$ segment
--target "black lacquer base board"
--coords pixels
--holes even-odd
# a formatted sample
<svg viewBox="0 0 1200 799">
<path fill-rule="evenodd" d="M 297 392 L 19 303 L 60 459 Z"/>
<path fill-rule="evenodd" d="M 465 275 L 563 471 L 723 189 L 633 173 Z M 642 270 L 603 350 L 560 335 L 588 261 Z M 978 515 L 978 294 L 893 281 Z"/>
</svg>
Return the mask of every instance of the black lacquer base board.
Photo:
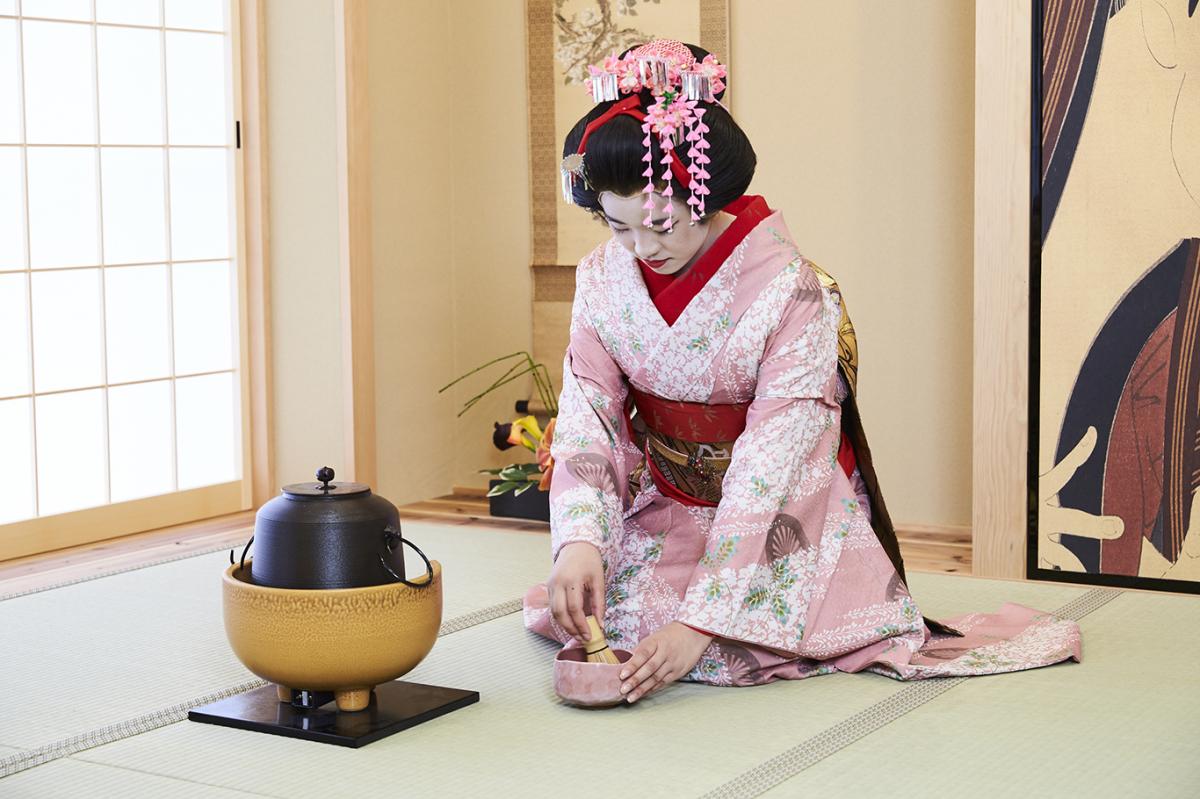
<svg viewBox="0 0 1200 799">
<path fill-rule="evenodd" d="M 359 747 L 480 701 L 478 692 L 409 682 L 393 681 L 376 687 L 368 708 L 357 712 L 339 712 L 333 702 L 309 710 L 278 700 L 276 686 L 269 685 L 190 710 L 188 719 L 195 721 L 355 748 Z"/>
</svg>

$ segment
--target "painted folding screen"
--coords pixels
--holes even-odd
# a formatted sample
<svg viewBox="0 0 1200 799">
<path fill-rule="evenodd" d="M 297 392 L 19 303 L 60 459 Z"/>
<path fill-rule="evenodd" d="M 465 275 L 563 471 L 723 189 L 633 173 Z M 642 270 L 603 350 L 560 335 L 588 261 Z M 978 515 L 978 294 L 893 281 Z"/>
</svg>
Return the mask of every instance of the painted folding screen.
<svg viewBox="0 0 1200 799">
<path fill-rule="evenodd" d="M 1028 569 L 1031 577 L 1200 593 L 1200 272 L 1200 11 L 1195 0 L 1035 0 L 1033 98 L 1030 462 L 1030 518 Z"/>
</svg>

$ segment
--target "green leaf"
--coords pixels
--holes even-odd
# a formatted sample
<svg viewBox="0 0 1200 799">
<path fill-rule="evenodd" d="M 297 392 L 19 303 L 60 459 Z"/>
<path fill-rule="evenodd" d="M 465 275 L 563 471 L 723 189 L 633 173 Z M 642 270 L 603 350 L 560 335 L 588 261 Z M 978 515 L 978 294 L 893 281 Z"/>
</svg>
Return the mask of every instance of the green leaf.
<svg viewBox="0 0 1200 799">
<path fill-rule="evenodd" d="M 782 596 L 777 595 L 772 598 L 771 604 L 773 613 L 780 623 L 786 623 L 787 618 L 790 614 L 790 606 Z"/>
<path fill-rule="evenodd" d="M 532 482 L 525 482 L 518 487 L 514 491 L 514 496 L 519 496 L 531 488 L 536 484 Z"/>
<path fill-rule="evenodd" d="M 499 496 L 517 487 L 520 483 L 510 481 L 506 481 L 496 486 L 489 490 L 486 496 L 489 497 Z"/>
<path fill-rule="evenodd" d="M 641 571 L 642 566 L 638 564 L 635 564 L 628 566 L 614 577 L 614 581 L 618 583 L 627 582 L 635 576 Z"/>
<path fill-rule="evenodd" d="M 590 515 L 598 514 L 600 510 L 590 503 L 581 502 L 573 504 L 568 507 L 568 517 L 572 519 L 578 519 Z"/>
<path fill-rule="evenodd" d="M 499 475 L 503 469 L 497 468 L 495 469 L 489 469 L 479 470 L 479 474 L 486 474 Z"/>
<path fill-rule="evenodd" d="M 764 589 L 760 588 L 754 590 L 747 594 L 743 601 L 746 606 L 752 609 L 756 609 L 762 605 L 768 598 L 768 592 Z"/>
<path fill-rule="evenodd" d="M 520 481 L 526 479 L 526 472 L 518 466 L 507 466 L 498 473 L 500 478 L 507 481 Z"/>
</svg>

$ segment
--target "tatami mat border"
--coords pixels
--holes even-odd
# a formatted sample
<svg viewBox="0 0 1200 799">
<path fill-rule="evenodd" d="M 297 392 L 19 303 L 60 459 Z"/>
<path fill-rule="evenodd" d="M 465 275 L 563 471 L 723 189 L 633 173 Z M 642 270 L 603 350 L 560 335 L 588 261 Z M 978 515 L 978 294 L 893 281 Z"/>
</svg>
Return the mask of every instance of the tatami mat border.
<svg viewBox="0 0 1200 799">
<path fill-rule="evenodd" d="M 5 594 L 0 594 L 0 602 L 47 591 L 79 584 L 120 574 L 132 572 L 151 567 L 213 554 L 231 549 L 230 545 L 226 544 L 219 547 L 187 552 L 147 562 L 82 576 L 60 582 Z"/>
<path fill-rule="evenodd" d="M 118 723 L 92 730 L 33 749 L 24 751 L 0 760 L 0 779 L 42 764 L 89 749 L 162 727 L 185 719 L 190 708 L 217 701 L 265 685 L 264 680 L 252 680 L 241 684 Z"/>
<path fill-rule="evenodd" d="M 174 562 L 210 555 L 223 551 L 237 551 L 237 546 L 231 547 L 228 543 L 217 547 L 187 552 L 133 565 L 121 567 L 78 577 L 51 584 L 9 593 L 0 593 L 0 602 L 55 589 L 67 587 L 95 580 Z M 424 523 L 437 524 L 437 522 L 423 520 Z"/>
<path fill-rule="evenodd" d="M 63 757 L 169 725 L 186 719 L 188 711 L 194 708 L 267 685 L 265 680 L 255 679 L 156 711 L 150 712 L 122 722 L 86 732 L 0 759 L 0 779 Z M 522 607 L 522 599 L 514 599 L 445 620 L 439 629 L 439 637 L 463 630 L 520 611 Z"/>
<path fill-rule="evenodd" d="M 966 677 L 926 679 L 913 684 L 732 779 L 705 795 L 703 799 L 747 799 L 758 796 L 848 746 L 934 699 L 970 678 Z M 1122 591 L 1097 588 L 1091 590 L 1053 612 L 1057 616 L 1077 621 L 1116 598 Z"/>
</svg>

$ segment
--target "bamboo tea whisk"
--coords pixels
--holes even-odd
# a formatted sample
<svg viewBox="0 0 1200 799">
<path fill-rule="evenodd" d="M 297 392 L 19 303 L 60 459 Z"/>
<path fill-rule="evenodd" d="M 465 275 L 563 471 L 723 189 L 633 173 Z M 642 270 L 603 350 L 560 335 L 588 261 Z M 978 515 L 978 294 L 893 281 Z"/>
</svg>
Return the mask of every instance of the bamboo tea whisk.
<svg viewBox="0 0 1200 799">
<path fill-rule="evenodd" d="M 598 621 L 595 616 L 589 615 L 586 619 L 589 627 L 590 637 L 584 644 L 587 662 L 613 664 L 619 664 L 620 660 L 609 646 Z"/>
</svg>

